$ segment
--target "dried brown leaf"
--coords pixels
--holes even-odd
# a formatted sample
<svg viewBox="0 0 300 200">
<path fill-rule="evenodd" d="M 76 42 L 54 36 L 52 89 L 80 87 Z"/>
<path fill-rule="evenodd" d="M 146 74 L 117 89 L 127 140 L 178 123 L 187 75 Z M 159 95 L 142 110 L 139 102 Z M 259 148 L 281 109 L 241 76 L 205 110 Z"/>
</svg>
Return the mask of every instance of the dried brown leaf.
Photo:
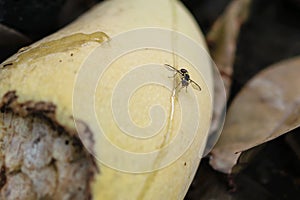
<svg viewBox="0 0 300 200">
<path fill-rule="evenodd" d="M 231 76 L 233 72 L 233 65 L 235 57 L 238 35 L 239 35 L 241 26 L 247 19 L 251 4 L 251 0 L 233 0 L 229 5 L 225 11 L 223 15 L 220 16 L 214 24 L 212 28 L 209 32 L 206 39 L 208 43 L 211 55 L 219 70 L 223 79 L 225 85 L 227 97 L 229 93 L 229 89 L 231 85 Z"/>
<path fill-rule="evenodd" d="M 217 20 L 208 34 L 206 39 L 207 39 L 212 57 L 217 66 L 214 73 L 214 105 L 213 118 L 209 138 L 207 143 L 205 155 L 211 150 L 217 140 L 224 122 L 224 114 L 226 110 L 227 97 L 229 96 L 229 92 L 231 85 L 231 76 L 233 72 L 233 63 L 235 58 L 235 54 L 238 36 L 240 31 L 241 25 L 246 21 L 250 7 L 251 0 L 233 0 L 229 5 L 225 11 Z M 219 73 L 219 72 L 221 72 L 221 77 Z"/>
<path fill-rule="evenodd" d="M 260 73 L 249 82 L 235 98 L 226 116 L 226 120 L 222 134 L 212 152 L 210 163 L 215 169 L 226 173 L 230 173 L 232 168 L 236 163 L 241 152 L 273 139 L 299 126 L 300 122 L 300 81 L 299 77 L 300 71 L 300 56 L 292 59 L 273 65 Z"/>
<path fill-rule="evenodd" d="M 0 24 L 0 39 L 1 37 L 0 43 L 0 47 L 4 47 L 24 45 L 30 43 L 31 41 L 30 39 L 21 33 L 13 29 L 2 24 Z"/>
</svg>

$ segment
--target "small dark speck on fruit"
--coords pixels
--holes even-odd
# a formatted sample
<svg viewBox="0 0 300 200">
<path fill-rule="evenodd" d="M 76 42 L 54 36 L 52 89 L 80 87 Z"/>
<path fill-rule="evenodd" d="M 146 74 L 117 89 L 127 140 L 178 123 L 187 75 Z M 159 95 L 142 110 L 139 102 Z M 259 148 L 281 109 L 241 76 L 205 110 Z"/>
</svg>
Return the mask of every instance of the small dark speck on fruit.
<svg viewBox="0 0 300 200">
<path fill-rule="evenodd" d="M 69 55 L 73 56 L 75 54 L 72 53 Z"/>
<path fill-rule="evenodd" d="M 35 144 L 39 143 L 41 138 L 40 137 L 38 138 L 34 141 L 34 145 Z"/>
<path fill-rule="evenodd" d="M 0 171 L 0 188 L 1 188 L 5 185 L 6 181 L 5 168 L 6 167 L 2 167 Z"/>
<path fill-rule="evenodd" d="M 13 65 L 13 63 L 5 63 L 7 64 L 3 64 L 3 68 L 5 68 L 5 67 Z"/>
</svg>

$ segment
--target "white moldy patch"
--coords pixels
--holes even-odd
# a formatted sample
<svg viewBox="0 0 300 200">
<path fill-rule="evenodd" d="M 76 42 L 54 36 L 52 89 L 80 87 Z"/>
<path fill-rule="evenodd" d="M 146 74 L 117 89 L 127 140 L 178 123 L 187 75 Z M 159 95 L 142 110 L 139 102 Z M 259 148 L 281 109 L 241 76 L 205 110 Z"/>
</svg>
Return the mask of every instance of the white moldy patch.
<svg viewBox="0 0 300 200">
<path fill-rule="evenodd" d="M 86 151 L 78 138 L 69 135 L 62 129 L 56 131 L 51 121 L 46 118 L 39 115 L 30 115 L 23 117 L 10 112 L 0 113 L 0 180 L 0 199 L 73 199 L 91 199 L 90 188 L 90 183 L 96 170 L 92 157 Z"/>
</svg>

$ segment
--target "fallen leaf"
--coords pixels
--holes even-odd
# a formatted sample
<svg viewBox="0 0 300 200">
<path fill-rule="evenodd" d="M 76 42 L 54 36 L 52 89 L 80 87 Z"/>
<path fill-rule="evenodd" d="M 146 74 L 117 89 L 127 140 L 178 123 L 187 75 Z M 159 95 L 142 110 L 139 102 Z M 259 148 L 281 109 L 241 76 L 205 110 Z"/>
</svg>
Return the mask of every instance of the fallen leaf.
<svg viewBox="0 0 300 200">
<path fill-rule="evenodd" d="M 225 11 L 216 21 L 209 32 L 206 39 L 208 44 L 211 55 L 219 70 L 223 79 L 225 85 L 227 97 L 228 96 L 231 83 L 231 78 L 233 71 L 233 64 L 234 64 L 237 41 L 240 31 L 241 25 L 247 20 L 251 4 L 251 0 L 233 0 L 226 9 Z"/>
<path fill-rule="evenodd" d="M 0 39 L 1 37 L 0 44 L 0 63 L 6 58 L 11 55 L 16 51 L 23 46 L 27 45 L 31 43 L 31 40 L 27 37 L 21 33 L 13 29 L 2 24 L 0 24 Z"/>
<path fill-rule="evenodd" d="M 220 135 L 224 122 L 225 115 L 226 111 L 227 97 L 229 96 L 231 84 L 231 76 L 233 72 L 233 64 L 234 62 L 238 36 L 240 31 L 241 26 L 247 19 L 250 7 L 251 0 L 233 0 L 229 5 L 225 11 L 216 21 L 209 32 L 206 39 L 209 45 L 209 49 L 212 57 L 216 65 L 214 72 L 214 106 L 212 123 L 208 140 L 204 155 L 210 152 Z"/>
<path fill-rule="evenodd" d="M 0 43 L 0 47 L 7 47 L 11 46 L 22 45 L 30 43 L 31 41 L 30 39 L 21 33 L 13 29 L 2 24 L 0 24 L 0 39 L 1 37 Z"/>
<path fill-rule="evenodd" d="M 273 139 L 299 126 L 300 122 L 300 81 L 299 77 L 300 71 L 300 56 L 292 59 L 278 63 L 264 70 L 247 83 L 246 85 L 233 101 L 226 116 L 226 120 L 223 131 L 217 143 L 211 153 L 210 163 L 214 169 L 226 173 L 231 173 L 232 167 L 236 164 L 241 152 Z"/>
</svg>

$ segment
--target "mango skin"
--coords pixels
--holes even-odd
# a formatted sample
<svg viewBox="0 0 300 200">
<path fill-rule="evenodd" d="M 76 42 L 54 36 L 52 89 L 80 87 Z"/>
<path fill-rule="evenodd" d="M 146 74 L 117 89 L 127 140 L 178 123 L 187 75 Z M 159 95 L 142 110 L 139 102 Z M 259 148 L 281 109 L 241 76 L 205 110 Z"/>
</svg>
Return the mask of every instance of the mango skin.
<svg viewBox="0 0 300 200">
<path fill-rule="evenodd" d="M 0 97 L 4 96 L 7 92 L 16 90 L 19 102 L 36 101 L 50 102 L 56 106 L 55 120 L 71 133 L 77 133 L 73 119 L 72 100 L 73 90 L 77 74 L 82 64 L 92 51 L 102 42 L 115 35 L 128 30 L 145 27 L 158 27 L 180 31 L 206 48 L 204 40 L 200 30 L 191 16 L 181 3 L 176 1 L 160 0 L 147 1 L 131 0 L 126 1 L 116 0 L 111 0 L 98 5 L 73 23 L 54 34 L 47 37 L 27 48 L 23 49 L 2 64 L 0 75 Z M 97 164 L 100 169 L 100 173 L 94 177 L 92 184 L 92 199 L 129 199 L 183 199 L 198 167 L 205 144 L 210 122 L 212 108 L 211 97 L 213 85 L 211 69 L 204 65 L 201 69 L 208 87 L 199 94 L 204 99 L 201 103 L 201 115 L 206 115 L 206 120 L 202 122 L 194 141 L 186 152 L 177 160 L 168 166 L 160 170 L 152 172 L 139 174 L 126 173 L 112 169 L 99 162 Z M 135 62 L 147 62 L 148 54 L 141 52 Z M 158 54 L 154 56 L 159 61 L 167 60 L 172 61 L 170 56 Z M 141 92 L 141 99 L 151 99 L 148 94 Z M 82 120 L 88 127 L 92 121 L 87 118 Z M 118 74 L 117 67 L 109 79 L 115 79 L 114 74 Z M 174 123 L 180 122 L 180 119 L 174 119 Z M 140 110 L 144 109 L 141 102 Z M 105 94 L 101 98 L 106 99 Z"/>
</svg>

